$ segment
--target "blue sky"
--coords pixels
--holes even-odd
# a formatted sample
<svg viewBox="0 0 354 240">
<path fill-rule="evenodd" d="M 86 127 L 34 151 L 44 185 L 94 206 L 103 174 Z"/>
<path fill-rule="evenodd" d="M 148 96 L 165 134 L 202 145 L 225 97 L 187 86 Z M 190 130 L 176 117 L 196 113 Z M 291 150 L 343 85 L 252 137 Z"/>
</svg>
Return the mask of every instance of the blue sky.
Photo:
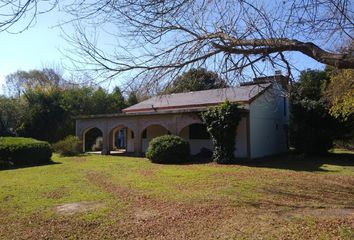
<svg viewBox="0 0 354 240">
<path fill-rule="evenodd" d="M 61 36 L 61 30 L 57 27 L 53 27 L 60 22 L 59 21 L 64 19 L 65 15 L 57 11 L 53 11 L 43 15 L 39 16 L 35 25 L 29 29 L 19 34 L 11 34 L 4 32 L 0 32 L 0 86 L 2 86 L 5 82 L 5 76 L 19 70 L 23 70 L 40 69 L 44 67 L 48 67 L 64 65 L 70 66 L 70 62 L 61 52 L 70 47 Z M 321 68 L 324 66 L 301 54 L 292 54 L 292 60 L 300 70 L 311 68 Z M 69 25 L 65 26 L 67 32 L 70 33 Z M 101 38 L 99 43 L 105 45 Z M 0 93 L 3 93 L 3 88 L 0 87 Z M 64 71 L 64 75 L 69 73 Z M 298 75 L 295 71 L 294 75 Z M 107 38 L 105 41 L 109 41 Z"/>
</svg>

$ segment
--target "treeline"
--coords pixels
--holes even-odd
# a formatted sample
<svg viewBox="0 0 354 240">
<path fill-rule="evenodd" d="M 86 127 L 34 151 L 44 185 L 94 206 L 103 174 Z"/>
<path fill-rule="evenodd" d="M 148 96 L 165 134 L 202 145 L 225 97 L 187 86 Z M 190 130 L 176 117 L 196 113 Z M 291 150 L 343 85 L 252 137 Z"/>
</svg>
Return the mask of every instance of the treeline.
<svg viewBox="0 0 354 240">
<path fill-rule="evenodd" d="M 299 80 L 293 84 L 290 94 L 290 133 L 291 145 L 299 151 L 304 153 L 315 154 L 326 153 L 334 144 L 335 146 L 354 150 L 354 70 L 350 69 L 344 70 L 338 70 L 327 67 L 324 71 L 318 70 L 308 70 L 301 72 Z"/>
<path fill-rule="evenodd" d="M 75 116 L 86 115 L 118 113 L 124 108 L 137 103 L 139 99 L 148 97 L 141 92 L 131 92 L 125 95 L 117 87 L 110 92 L 102 88 L 93 87 L 74 84 L 65 80 L 55 71 L 51 69 L 27 71 L 19 71 L 6 77 L 6 87 L 9 92 L 7 96 L 0 96 L 0 136 L 21 136 L 30 137 L 51 142 L 56 142 L 69 135 L 75 134 Z M 301 152 L 316 154 L 325 152 L 335 144 L 340 147 L 354 149 L 354 70 L 338 70 L 331 68 L 327 68 L 323 71 L 319 70 L 308 70 L 301 72 L 300 77 L 290 86 L 290 144 Z M 179 76 L 160 92 L 160 94 L 204 90 L 223 87 L 227 87 L 227 83 L 215 73 L 201 69 L 192 69 Z"/>
<path fill-rule="evenodd" d="M 18 72 L 7 77 L 6 82 L 7 89 L 12 91 L 9 96 L 0 96 L 0 136 L 17 136 L 30 137 L 41 140 L 44 140 L 52 143 L 62 139 L 67 136 L 75 134 L 75 122 L 74 117 L 82 115 L 101 114 L 118 113 L 124 108 L 133 104 L 137 103 L 137 98 L 134 92 L 131 92 L 125 97 L 117 86 L 110 92 L 100 87 L 80 86 L 67 82 L 58 74 L 51 70 L 45 69 L 41 71 L 36 70 L 28 72 Z"/>
</svg>

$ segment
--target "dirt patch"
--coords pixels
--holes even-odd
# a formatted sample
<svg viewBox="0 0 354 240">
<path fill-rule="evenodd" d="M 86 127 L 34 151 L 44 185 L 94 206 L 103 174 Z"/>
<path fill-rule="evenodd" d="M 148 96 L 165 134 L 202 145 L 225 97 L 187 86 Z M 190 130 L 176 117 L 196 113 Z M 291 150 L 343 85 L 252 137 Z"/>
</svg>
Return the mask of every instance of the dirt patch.
<svg viewBox="0 0 354 240">
<path fill-rule="evenodd" d="M 136 219 L 139 221 L 146 221 L 150 219 L 159 215 L 159 211 L 157 210 L 138 209 L 137 209 L 134 214 Z"/>
<path fill-rule="evenodd" d="M 337 217 L 354 217 L 354 209 L 348 208 L 328 208 L 312 209 L 308 209 L 304 208 L 306 209 L 300 209 L 292 211 L 289 211 L 288 215 L 303 218 L 307 216 L 311 216 L 320 218 Z"/>
<path fill-rule="evenodd" d="M 227 206 L 207 204 L 187 204 L 174 202 L 156 198 L 135 190 L 115 184 L 110 181 L 109 176 L 96 173 L 89 173 L 87 176 L 90 181 L 96 185 L 115 195 L 115 196 L 129 204 L 129 208 L 125 214 L 125 219 L 123 219 L 124 225 L 120 227 L 121 234 L 127 238 L 158 239 L 189 239 L 196 238 L 197 234 L 209 228 L 211 232 L 218 224 L 218 222 L 231 217 L 236 213 Z"/>
<path fill-rule="evenodd" d="M 59 199 L 64 197 L 65 195 L 66 197 L 66 193 L 65 189 L 61 188 L 63 189 L 60 189 L 46 193 L 43 195 L 47 198 L 52 199 Z"/>
<path fill-rule="evenodd" d="M 63 215 L 69 215 L 77 213 L 86 212 L 100 208 L 102 208 L 105 206 L 104 203 L 100 202 L 95 202 L 81 201 L 83 202 L 78 202 L 63 204 L 55 207 L 54 210 L 56 212 Z"/>
</svg>

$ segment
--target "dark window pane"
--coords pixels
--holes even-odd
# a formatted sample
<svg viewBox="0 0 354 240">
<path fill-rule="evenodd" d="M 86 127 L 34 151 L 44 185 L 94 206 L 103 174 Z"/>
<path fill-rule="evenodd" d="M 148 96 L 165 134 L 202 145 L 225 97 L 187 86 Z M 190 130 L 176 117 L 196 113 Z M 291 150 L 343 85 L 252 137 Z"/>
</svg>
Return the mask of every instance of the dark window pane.
<svg viewBox="0 0 354 240">
<path fill-rule="evenodd" d="M 142 138 L 145 139 L 147 138 L 147 129 L 145 129 L 142 133 Z"/>
<path fill-rule="evenodd" d="M 193 124 L 189 126 L 189 138 L 192 139 L 210 139 L 210 136 L 206 129 L 206 126 L 201 124 Z"/>
</svg>

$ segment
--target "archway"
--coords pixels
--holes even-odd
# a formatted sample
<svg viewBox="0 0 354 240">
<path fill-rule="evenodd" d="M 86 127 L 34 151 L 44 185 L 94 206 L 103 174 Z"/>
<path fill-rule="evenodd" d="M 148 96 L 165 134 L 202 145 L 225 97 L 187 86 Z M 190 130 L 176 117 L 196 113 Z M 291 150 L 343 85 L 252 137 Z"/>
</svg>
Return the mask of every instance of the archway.
<svg viewBox="0 0 354 240">
<path fill-rule="evenodd" d="M 190 143 L 191 155 L 195 155 L 199 153 L 204 149 L 207 149 L 211 151 L 213 150 L 213 144 L 209 134 L 206 129 L 206 125 L 199 123 L 195 123 L 188 125 L 181 130 L 179 134 L 179 136 L 183 138 Z"/>
<path fill-rule="evenodd" d="M 103 135 L 102 131 L 98 128 L 96 127 L 92 127 L 94 128 L 90 128 L 84 131 L 83 136 L 83 150 L 84 152 L 95 151 L 102 151 L 103 145 Z"/>
<path fill-rule="evenodd" d="M 142 133 L 141 139 L 142 137 L 142 151 L 145 152 L 146 152 L 147 149 L 150 141 L 154 138 L 159 136 L 171 134 L 170 131 L 163 126 L 158 124 L 153 124 L 148 126 L 142 131 L 141 135 Z"/>
<path fill-rule="evenodd" d="M 110 132 L 110 150 L 117 151 L 118 153 L 133 152 L 135 151 L 134 144 L 135 134 L 133 130 L 130 128 L 124 125 L 120 125 L 116 127 Z"/>
</svg>

